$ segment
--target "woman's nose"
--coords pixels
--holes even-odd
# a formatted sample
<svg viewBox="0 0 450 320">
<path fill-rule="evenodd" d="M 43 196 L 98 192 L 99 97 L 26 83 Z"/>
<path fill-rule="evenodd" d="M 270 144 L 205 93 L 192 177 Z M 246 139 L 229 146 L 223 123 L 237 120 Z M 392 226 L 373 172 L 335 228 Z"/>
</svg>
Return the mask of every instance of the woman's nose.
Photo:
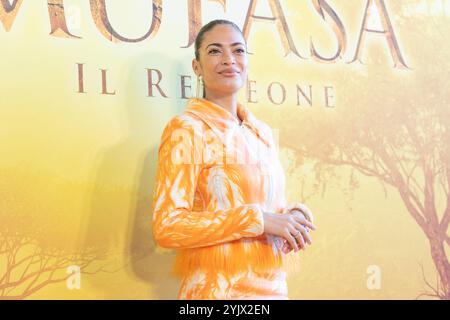
<svg viewBox="0 0 450 320">
<path fill-rule="evenodd" d="M 226 65 L 231 64 L 235 64 L 235 60 L 232 54 L 228 53 L 226 53 L 223 55 L 222 64 Z"/>
</svg>

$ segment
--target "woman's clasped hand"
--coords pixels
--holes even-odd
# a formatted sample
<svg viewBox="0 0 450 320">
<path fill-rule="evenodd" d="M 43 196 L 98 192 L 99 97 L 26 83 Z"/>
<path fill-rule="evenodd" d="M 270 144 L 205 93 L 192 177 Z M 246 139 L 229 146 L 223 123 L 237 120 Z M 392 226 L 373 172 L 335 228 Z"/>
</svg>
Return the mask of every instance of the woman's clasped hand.
<svg viewBox="0 0 450 320">
<path fill-rule="evenodd" d="M 302 249 L 305 250 L 307 245 L 312 245 L 312 239 L 310 233 L 311 230 L 316 230 L 316 227 L 313 223 L 313 213 L 303 204 L 297 204 L 289 206 L 284 210 L 282 214 L 268 212 L 264 212 L 264 231 L 265 233 L 280 237 L 283 239 L 283 244 L 282 251 L 286 254 L 293 250 L 297 252 Z"/>
</svg>

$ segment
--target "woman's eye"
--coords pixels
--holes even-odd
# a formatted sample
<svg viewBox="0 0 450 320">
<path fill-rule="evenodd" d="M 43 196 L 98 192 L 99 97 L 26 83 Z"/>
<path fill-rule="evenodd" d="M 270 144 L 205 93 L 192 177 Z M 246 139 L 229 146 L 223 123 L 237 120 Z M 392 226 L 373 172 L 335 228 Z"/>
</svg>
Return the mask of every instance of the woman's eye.
<svg viewBox="0 0 450 320">
<path fill-rule="evenodd" d="M 246 51 L 242 49 L 240 49 L 235 50 L 239 53 L 243 53 Z"/>
<path fill-rule="evenodd" d="M 208 52 L 210 53 L 216 53 L 220 51 L 217 49 L 213 49 Z"/>
</svg>

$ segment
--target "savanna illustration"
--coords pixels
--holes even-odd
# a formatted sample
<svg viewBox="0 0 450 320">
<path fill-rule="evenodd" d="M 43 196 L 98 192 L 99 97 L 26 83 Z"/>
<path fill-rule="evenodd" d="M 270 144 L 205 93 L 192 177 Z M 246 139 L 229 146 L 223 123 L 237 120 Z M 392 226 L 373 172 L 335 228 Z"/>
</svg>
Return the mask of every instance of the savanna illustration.
<svg viewBox="0 0 450 320">
<path fill-rule="evenodd" d="M 312 210 L 318 230 L 312 234 L 313 245 L 298 253 L 298 264 L 288 266 L 289 299 L 450 299 L 450 92 L 448 88 L 450 73 L 450 0 L 313 0 L 179 1 L 138 0 L 134 2 L 57 0 L 50 1 L 0 0 L 0 41 L 3 50 L 0 65 L 0 273 L 0 299 L 176 299 L 180 281 L 171 274 L 176 251 L 157 247 L 152 235 L 152 198 L 155 186 L 158 147 L 163 129 L 171 117 L 184 111 L 188 97 L 196 94 L 196 80 L 191 68 L 195 32 L 210 19 L 227 18 L 242 26 L 249 50 L 249 81 L 240 93 L 240 99 L 254 115 L 272 127 L 279 149 L 279 157 L 286 174 L 286 199 L 291 202 L 303 202 Z"/>
</svg>

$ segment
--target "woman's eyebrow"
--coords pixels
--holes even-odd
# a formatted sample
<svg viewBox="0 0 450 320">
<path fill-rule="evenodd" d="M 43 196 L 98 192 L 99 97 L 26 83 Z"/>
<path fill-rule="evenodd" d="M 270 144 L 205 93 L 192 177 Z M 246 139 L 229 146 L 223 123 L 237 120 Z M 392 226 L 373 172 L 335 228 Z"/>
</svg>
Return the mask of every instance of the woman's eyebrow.
<svg viewBox="0 0 450 320">
<path fill-rule="evenodd" d="M 210 46 L 214 46 L 223 47 L 223 45 L 219 43 L 212 43 L 208 45 L 205 49 L 206 49 Z M 234 42 L 236 43 L 232 43 L 231 46 L 242 45 L 244 46 L 244 44 L 240 42 Z"/>
</svg>

